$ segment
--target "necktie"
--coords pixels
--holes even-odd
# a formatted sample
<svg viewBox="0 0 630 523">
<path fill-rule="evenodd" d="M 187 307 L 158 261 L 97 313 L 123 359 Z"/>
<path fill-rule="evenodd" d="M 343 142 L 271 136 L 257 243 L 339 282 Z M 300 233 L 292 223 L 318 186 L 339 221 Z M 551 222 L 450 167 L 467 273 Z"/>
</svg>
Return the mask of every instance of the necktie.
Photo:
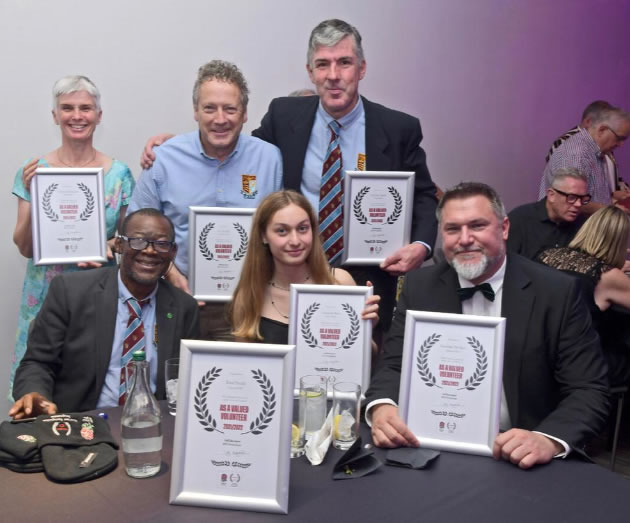
<svg viewBox="0 0 630 523">
<path fill-rule="evenodd" d="M 128 307 L 129 317 L 125 334 L 121 359 L 121 373 L 119 391 L 119 405 L 124 405 L 126 397 L 127 386 L 126 381 L 126 374 L 125 370 L 132 358 L 133 353 L 145 349 L 144 326 L 142 320 L 142 307 L 149 302 L 149 300 L 139 301 L 132 297 L 126 302 Z M 127 374 L 131 377 L 131 371 Z"/>
<path fill-rule="evenodd" d="M 332 266 L 340 261 L 343 248 L 343 186 L 342 171 L 343 165 L 339 140 L 339 130 L 342 126 L 334 119 L 329 125 L 331 132 L 331 137 L 324 162 L 320 190 L 319 217 L 320 231 L 324 250 Z"/>
<path fill-rule="evenodd" d="M 486 282 L 476 286 L 472 287 L 465 287 L 457 289 L 457 292 L 461 302 L 462 301 L 472 298 L 476 291 L 480 291 L 489 301 L 493 302 L 495 298 L 495 294 L 490 284 Z"/>
</svg>

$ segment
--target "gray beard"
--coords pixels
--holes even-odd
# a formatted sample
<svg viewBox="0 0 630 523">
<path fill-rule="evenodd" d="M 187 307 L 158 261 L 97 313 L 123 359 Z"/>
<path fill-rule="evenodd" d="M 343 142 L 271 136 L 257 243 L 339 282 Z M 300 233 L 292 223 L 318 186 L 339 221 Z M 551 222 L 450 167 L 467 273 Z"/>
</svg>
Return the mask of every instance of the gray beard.
<svg viewBox="0 0 630 523">
<path fill-rule="evenodd" d="M 487 271 L 491 261 L 485 254 L 482 254 L 482 259 L 474 263 L 461 263 L 455 258 L 449 261 L 449 263 L 460 277 L 466 280 L 471 281 L 477 279 Z"/>
</svg>

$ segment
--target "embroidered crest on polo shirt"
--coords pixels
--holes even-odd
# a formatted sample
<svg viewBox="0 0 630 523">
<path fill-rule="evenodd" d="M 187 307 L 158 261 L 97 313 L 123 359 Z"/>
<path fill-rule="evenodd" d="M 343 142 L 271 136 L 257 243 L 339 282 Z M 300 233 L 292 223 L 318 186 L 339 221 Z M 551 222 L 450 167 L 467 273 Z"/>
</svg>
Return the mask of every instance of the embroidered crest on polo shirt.
<svg viewBox="0 0 630 523">
<path fill-rule="evenodd" d="M 241 174 L 242 182 L 242 188 L 241 193 L 245 199 L 254 199 L 258 193 L 257 188 L 256 175 L 252 174 Z"/>
</svg>

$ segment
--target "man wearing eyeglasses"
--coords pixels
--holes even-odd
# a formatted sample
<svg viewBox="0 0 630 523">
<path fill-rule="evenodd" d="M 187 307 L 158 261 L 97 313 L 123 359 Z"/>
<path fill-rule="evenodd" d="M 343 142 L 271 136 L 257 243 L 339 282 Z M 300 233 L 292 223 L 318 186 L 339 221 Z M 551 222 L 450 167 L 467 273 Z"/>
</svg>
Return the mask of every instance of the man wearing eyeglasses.
<svg viewBox="0 0 630 523">
<path fill-rule="evenodd" d="M 547 248 L 554 247 L 563 247 L 568 245 L 584 222 L 586 217 L 579 211 L 592 200 L 587 188 L 587 179 L 586 175 L 573 168 L 561 168 L 552 172 L 545 198 L 537 202 L 525 204 L 514 209 L 509 213 L 510 228 L 507 246 L 510 251 L 520 254 L 530 259 L 535 260 L 538 253 Z"/>
<path fill-rule="evenodd" d="M 617 187 L 615 168 L 610 168 L 608 164 L 607 155 L 624 143 L 630 133 L 630 114 L 621 109 L 610 106 L 597 111 L 580 127 L 578 131 L 559 145 L 552 153 L 545 168 L 540 186 L 539 199 L 543 199 L 547 194 L 551 173 L 560 168 L 574 168 L 586 174 L 588 185 L 588 192 L 592 197 L 592 201 L 582 207 L 581 212 L 589 215 L 602 207 L 626 198 L 630 196 L 630 192 L 623 190 L 616 191 Z"/>
<path fill-rule="evenodd" d="M 159 399 L 165 397 L 164 364 L 166 359 L 178 356 L 181 338 L 197 338 L 199 333 L 199 313 L 195 300 L 163 279 L 177 251 L 172 222 L 157 209 L 141 209 L 127 216 L 121 228 L 122 235 L 116 239 L 116 247 L 121 256 L 120 267 L 108 267 L 82 272 L 63 274 L 54 279 L 41 310 L 33 323 L 28 340 L 26 353 L 16 373 L 13 394 L 18 399 L 8 413 L 16 419 L 44 414 L 89 410 L 122 405 L 126 388 L 124 368 L 132 353 L 142 349 L 147 353 L 151 388 Z"/>
</svg>

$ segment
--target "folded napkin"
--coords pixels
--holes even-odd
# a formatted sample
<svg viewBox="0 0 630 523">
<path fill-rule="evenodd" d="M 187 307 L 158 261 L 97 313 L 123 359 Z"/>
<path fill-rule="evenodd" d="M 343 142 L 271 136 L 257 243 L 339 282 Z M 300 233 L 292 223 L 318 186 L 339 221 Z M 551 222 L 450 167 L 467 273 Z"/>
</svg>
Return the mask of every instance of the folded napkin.
<svg viewBox="0 0 630 523">
<path fill-rule="evenodd" d="M 328 414 L 325 421 L 320 430 L 312 435 L 305 445 L 305 453 L 307 458 L 311 463 L 313 465 L 320 465 L 323 461 L 330 446 L 332 438 L 332 408 Z"/>
<path fill-rule="evenodd" d="M 367 449 L 363 448 L 360 436 L 351 447 L 346 451 L 333 468 L 332 478 L 338 480 L 360 478 L 380 468 L 383 464 L 374 454 L 373 448 Z"/>
<path fill-rule="evenodd" d="M 421 469 L 425 468 L 435 459 L 440 455 L 440 451 L 436 450 L 421 448 L 413 448 L 403 447 L 389 450 L 386 455 L 386 465 L 409 468 L 416 469 Z"/>
</svg>

